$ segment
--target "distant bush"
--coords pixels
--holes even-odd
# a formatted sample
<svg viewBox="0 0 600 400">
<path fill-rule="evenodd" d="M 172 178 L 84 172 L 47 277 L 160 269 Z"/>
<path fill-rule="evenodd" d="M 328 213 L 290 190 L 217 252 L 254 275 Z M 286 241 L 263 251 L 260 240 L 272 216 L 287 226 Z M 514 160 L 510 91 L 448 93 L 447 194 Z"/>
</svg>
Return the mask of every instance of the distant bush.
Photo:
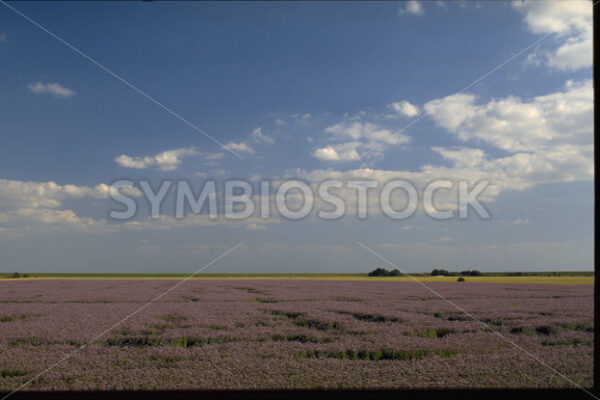
<svg viewBox="0 0 600 400">
<path fill-rule="evenodd" d="M 458 278 L 457 281 L 458 282 L 465 282 L 464 276 L 463 278 L 462 276 Z"/>
<path fill-rule="evenodd" d="M 462 271 L 459 273 L 442 269 L 433 269 L 431 273 L 429 274 L 432 276 L 482 276 L 481 272 L 477 270 L 466 270 Z"/>
<path fill-rule="evenodd" d="M 376 269 L 368 273 L 368 276 L 387 276 L 389 273 L 390 272 L 383 268 L 376 268 Z"/>
<path fill-rule="evenodd" d="M 376 269 L 368 273 L 368 276 L 374 277 L 385 276 L 401 276 L 403 275 L 400 271 L 396 269 L 389 271 L 383 268 L 376 268 Z"/>
<path fill-rule="evenodd" d="M 462 276 L 482 276 L 482 274 L 480 271 L 476 270 L 464 270 L 466 271 L 461 271 L 460 274 Z"/>
</svg>

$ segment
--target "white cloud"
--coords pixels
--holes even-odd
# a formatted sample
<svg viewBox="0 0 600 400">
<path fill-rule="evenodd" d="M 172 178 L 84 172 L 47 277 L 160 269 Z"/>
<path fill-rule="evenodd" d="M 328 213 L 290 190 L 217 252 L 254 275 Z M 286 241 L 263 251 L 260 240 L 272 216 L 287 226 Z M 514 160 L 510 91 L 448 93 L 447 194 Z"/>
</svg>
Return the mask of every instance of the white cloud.
<svg viewBox="0 0 600 400">
<path fill-rule="evenodd" d="M 313 154 L 313 156 L 321 160 L 326 161 L 350 161 L 357 160 L 360 158 L 358 153 L 356 149 L 362 144 L 359 142 L 348 142 L 342 144 L 326 146 L 326 147 L 316 149 Z"/>
<path fill-rule="evenodd" d="M 305 114 L 297 113 L 292 113 L 292 114 L 280 116 L 274 119 L 274 125 L 279 128 L 285 127 L 302 126 L 307 126 L 310 124 L 312 117 L 312 113 L 303 113 Z"/>
<path fill-rule="evenodd" d="M 399 15 L 401 15 L 407 13 L 414 15 L 422 15 L 424 14 L 424 10 L 422 6 L 420 1 L 410 0 L 411 1 L 407 1 L 404 8 L 400 7 L 399 11 Z"/>
<path fill-rule="evenodd" d="M 67 209 L 63 210 L 47 209 L 42 208 L 40 209 L 33 208 L 33 209 L 22 208 L 17 210 L 12 214 L 0 213 L 0 221 L 18 223 L 18 229 L 22 231 L 24 229 L 31 231 L 50 231 L 55 232 L 59 231 L 96 232 L 105 232 L 111 229 L 104 220 L 98 220 L 88 217 L 79 217 L 71 210 Z"/>
<path fill-rule="evenodd" d="M 224 158 L 225 154 L 221 152 L 217 152 L 219 153 L 212 153 L 205 156 L 205 159 L 211 161 L 216 161 L 220 160 Z"/>
<path fill-rule="evenodd" d="M 181 159 L 186 156 L 196 154 L 195 148 L 183 148 L 179 149 L 169 150 L 157 154 L 153 156 L 135 157 L 131 157 L 124 154 L 114 158 L 118 165 L 125 168 L 143 169 L 156 166 L 158 170 L 167 171 L 175 170 L 181 163 Z"/>
<path fill-rule="evenodd" d="M 380 127 L 374 123 L 348 122 L 343 122 L 326 128 L 325 132 L 332 134 L 334 138 L 343 139 L 362 140 L 365 147 L 370 147 L 380 143 L 381 142 L 385 142 L 391 145 L 397 145 L 409 143 L 411 140 L 409 136 L 402 134 L 398 134 L 394 135 L 394 132 Z"/>
<path fill-rule="evenodd" d="M 439 179 L 446 179 L 455 183 L 465 180 L 472 186 L 483 179 L 490 182 L 479 198 L 484 201 L 493 201 L 501 192 L 509 190 L 515 191 L 524 190 L 540 184 L 593 179 L 593 94 L 591 81 L 573 82 L 569 81 L 562 90 L 525 100 L 514 97 L 496 99 L 480 104 L 475 96 L 468 94 L 455 95 L 429 102 L 423 107 L 437 124 L 453 134 L 461 141 L 469 143 L 470 147 L 431 147 L 432 151 L 440 155 L 444 161 L 443 165 L 424 164 L 419 170 L 386 170 L 365 168 L 343 171 L 329 169 L 308 171 L 300 170 L 289 171 L 286 176 L 302 179 L 314 185 L 326 179 L 339 179 L 343 181 L 367 179 L 377 181 L 380 186 L 393 179 L 404 179 L 410 181 L 421 191 L 429 182 Z M 457 209 L 456 189 L 439 191 L 436 195 L 437 205 L 443 209 Z M 338 148 L 329 145 L 313 155 L 332 161 L 344 160 Z M 356 194 L 354 190 L 340 190 L 340 196 L 345 199 L 350 214 L 355 208 Z M 362 138 L 361 129 L 338 130 L 334 132 L 349 138 Z M 368 211 L 378 213 L 377 190 L 372 190 L 369 204 L 376 205 Z M 497 149 L 501 155 L 493 157 L 484 149 L 475 147 L 476 143 Z"/>
<path fill-rule="evenodd" d="M 225 225 L 234 229 L 241 227 L 250 230 L 266 230 L 266 224 L 281 222 L 275 218 L 265 219 L 257 217 L 251 217 L 241 220 L 237 220 L 227 219 L 222 216 L 213 219 L 206 214 L 188 214 L 183 218 L 176 218 L 169 216 L 162 215 L 157 218 L 147 218 L 143 220 L 127 222 L 123 225 L 124 229 L 131 230 L 145 230 L 149 229 L 162 230 L 169 230 L 179 228 L 185 228 L 207 226 L 221 226 Z"/>
<path fill-rule="evenodd" d="M 389 105 L 389 109 L 390 108 L 399 114 L 406 117 L 413 117 L 419 115 L 420 111 L 418 106 L 414 105 L 407 101 L 399 101 L 401 102 L 396 102 Z"/>
<path fill-rule="evenodd" d="M 224 146 L 224 148 L 238 152 L 243 152 L 253 154 L 255 153 L 254 149 L 248 145 L 244 142 L 234 143 L 236 142 L 230 142 Z"/>
<path fill-rule="evenodd" d="M 314 151 L 313 156 L 322 160 L 327 161 L 338 161 L 340 160 L 340 156 L 336 150 L 331 146 L 326 146 L 328 147 L 319 148 Z"/>
<path fill-rule="evenodd" d="M 310 121 L 312 117 L 311 113 L 306 113 L 302 114 L 298 113 L 293 113 L 295 114 L 291 114 L 289 118 L 295 123 L 301 125 L 307 125 Z"/>
<path fill-rule="evenodd" d="M 551 51 L 544 51 L 538 50 L 528 57 L 528 62 L 534 64 L 540 64 L 545 61 L 548 66 L 562 70 L 575 70 L 592 66 L 592 43 L 593 37 L 592 26 L 592 2 L 584 0 L 573 0 L 571 1 L 516 1 L 512 3 L 513 8 L 524 15 L 525 22 L 529 30 L 538 34 L 556 34 L 556 38 L 561 44 L 555 49 Z"/>
<path fill-rule="evenodd" d="M 35 94 L 50 94 L 57 98 L 67 98 L 71 97 L 75 95 L 74 91 L 63 86 L 57 83 L 51 83 L 45 84 L 39 81 L 34 83 L 29 83 L 27 86 L 28 89 Z"/>
<path fill-rule="evenodd" d="M 273 144 L 274 140 L 270 137 L 262 133 L 262 129 L 263 128 L 259 127 L 255 129 L 254 129 L 251 135 L 252 139 L 255 143 L 262 143 Z"/>
<path fill-rule="evenodd" d="M 63 208 L 66 200 L 80 200 L 85 198 L 98 199 L 108 199 L 110 187 L 102 183 L 93 187 L 70 185 L 60 185 L 53 182 L 42 182 L 20 181 L 0 179 L 0 222 L 5 227 L 5 231 L 22 233 L 26 231 L 31 232 L 56 231 L 101 232 L 111 231 L 115 228 L 108 225 L 105 220 L 98 220 L 88 217 L 80 217 L 73 210 Z M 131 196 L 138 196 L 142 193 L 134 187 L 120 189 L 127 194 Z"/>
<path fill-rule="evenodd" d="M 494 99 L 485 104 L 476 104 L 476 97 L 469 94 L 458 94 L 431 101 L 425 104 L 424 108 L 437 124 L 447 129 L 463 141 L 474 140 L 480 141 L 513 153 L 557 150 L 559 146 L 581 146 L 586 149 L 592 142 L 593 108 L 593 90 L 591 81 L 574 82 L 568 81 L 562 91 L 535 97 L 530 100 L 524 100 L 513 96 L 500 99 Z"/>
<path fill-rule="evenodd" d="M 318 148 L 313 152 L 313 156 L 326 161 L 354 161 L 360 159 L 360 152 L 364 153 L 369 152 L 369 157 L 380 157 L 386 146 L 406 144 L 410 142 L 410 137 L 399 133 L 395 134 L 391 131 L 369 122 L 360 122 L 352 120 L 347 120 L 340 123 L 327 127 L 325 131 L 335 143 Z"/>
<path fill-rule="evenodd" d="M 496 99 L 478 105 L 475 96 L 468 94 L 458 94 L 429 102 L 423 107 L 438 125 L 446 129 L 462 141 L 490 145 L 507 153 L 507 155 L 492 159 L 484 150 L 477 148 L 431 148 L 452 165 L 446 168 L 426 166 L 422 170 L 438 171 L 442 175 L 454 175 L 458 172 L 471 180 L 475 178 L 492 180 L 496 191 L 504 189 L 521 190 L 537 184 L 593 179 L 593 90 L 591 81 L 574 82 L 568 81 L 563 90 L 526 100 L 515 97 Z"/>
<path fill-rule="evenodd" d="M 93 187 L 70 185 L 72 184 L 60 185 L 52 181 L 46 182 L 21 181 L 0 179 L 0 205 L 4 210 L 8 207 L 17 207 L 34 208 L 39 207 L 52 208 L 59 207 L 64 199 L 79 199 L 87 197 L 100 199 L 104 199 L 109 197 L 110 186 L 102 183 Z M 132 195 L 141 194 L 137 189 L 133 189 Z"/>
</svg>

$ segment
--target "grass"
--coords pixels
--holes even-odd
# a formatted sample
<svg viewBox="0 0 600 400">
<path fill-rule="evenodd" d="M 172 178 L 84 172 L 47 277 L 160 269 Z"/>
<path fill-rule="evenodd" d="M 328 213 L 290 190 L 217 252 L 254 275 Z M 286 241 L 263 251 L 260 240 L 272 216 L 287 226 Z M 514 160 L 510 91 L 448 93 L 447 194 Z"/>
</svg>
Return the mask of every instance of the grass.
<svg viewBox="0 0 600 400">
<path fill-rule="evenodd" d="M 179 324 L 180 324 L 188 319 L 186 318 L 188 317 L 180 315 L 176 314 L 167 314 L 159 317 L 161 319 L 168 323 Z"/>
<path fill-rule="evenodd" d="M 18 377 L 23 376 L 28 374 L 28 371 L 14 368 L 9 368 L 11 369 L 4 369 L 0 370 L 0 377 L 4 378 L 11 377 Z"/>
<path fill-rule="evenodd" d="M 294 324 L 301 327 L 305 327 L 310 329 L 314 329 L 322 331 L 331 330 L 340 330 L 342 325 L 338 322 L 323 321 L 315 319 L 310 319 L 298 318 L 294 320 Z"/>
<path fill-rule="evenodd" d="M 568 330 L 581 331 L 592 333 L 594 332 L 594 327 L 588 324 L 584 323 L 567 323 L 557 322 L 556 325 L 562 328 L 564 328 Z"/>
<path fill-rule="evenodd" d="M 369 322 L 376 322 L 380 323 L 391 322 L 404 322 L 400 318 L 394 317 L 387 317 L 382 315 L 376 314 L 360 313 L 356 312 L 344 311 L 335 311 L 339 314 L 350 315 L 358 320 Z"/>
<path fill-rule="evenodd" d="M 339 359 L 362 360 L 374 361 L 389 360 L 406 360 L 421 359 L 430 353 L 425 350 L 396 350 L 388 348 L 383 348 L 378 350 L 367 350 L 363 349 L 356 351 L 353 349 L 348 349 L 344 351 L 332 350 L 319 350 L 305 351 L 298 354 L 298 358 L 332 358 Z M 442 357 L 448 357 L 452 354 L 447 351 L 442 351 L 440 355 Z"/>
<path fill-rule="evenodd" d="M 273 334 L 270 338 L 274 341 L 285 341 L 305 343 L 329 343 L 335 340 L 332 338 L 317 338 L 312 336 L 301 334 L 294 334 L 296 335 L 291 334 L 286 336 L 279 334 Z"/>
<path fill-rule="evenodd" d="M 269 298 L 256 298 L 252 301 L 260 303 L 278 303 L 279 301 L 275 299 Z"/>
<path fill-rule="evenodd" d="M 529 336 L 534 336 L 536 332 L 536 330 L 534 328 L 530 327 L 517 327 L 510 329 L 509 333 L 510 332 L 512 334 L 523 334 Z"/>
<path fill-rule="evenodd" d="M 197 346 L 235 342 L 240 342 L 244 340 L 244 338 L 223 336 L 215 337 L 181 337 L 173 339 L 163 339 L 145 336 L 138 336 L 136 337 L 131 337 L 108 339 L 105 342 L 106 345 L 113 347 L 155 347 L 163 345 L 169 345 L 187 348 Z"/>
<path fill-rule="evenodd" d="M 305 315 L 305 313 L 301 312 L 291 312 L 283 311 L 273 310 L 272 309 L 271 314 L 278 316 L 284 316 L 287 318 L 291 319 L 295 319 L 297 318 Z"/>
<path fill-rule="evenodd" d="M 450 334 L 455 333 L 455 330 L 447 328 L 429 328 L 424 331 L 416 333 L 416 336 L 432 339 L 438 338 L 442 338 Z"/>
<path fill-rule="evenodd" d="M 43 338 L 33 337 L 27 337 L 23 338 L 20 338 L 9 341 L 9 345 L 14 346 L 29 345 L 36 346 L 40 346 L 44 344 L 46 344 L 46 342 Z"/>
<path fill-rule="evenodd" d="M 431 276 L 427 273 L 416 273 L 409 277 L 370 277 L 365 273 L 325 273 L 321 274 L 315 273 L 296 274 L 274 273 L 259 273 L 255 274 L 198 274 L 191 279 L 275 279 L 279 280 L 286 279 L 311 280 L 386 281 L 413 282 L 413 278 L 423 282 L 456 282 L 456 276 Z M 519 276 L 514 277 L 515 273 L 484 273 L 483 276 L 471 277 L 464 283 L 517 283 L 540 284 L 594 284 L 594 273 L 590 271 L 575 271 L 573 272 L 524 272 Z M 26 277 L 14 278 L 14 273 L 0 273 L 0 280 L 9 281 L 41 279 L 182 279 L 190 276 L 188 274 L 128 274 L 106 273 L 28 273 Z"/>
<path fill-rule="evenodd" d="M 28 316 L 27 314 L 20 314 L 16 315 L 10 315 L 0 316 L 0 323 L 11 322 L 15 321 L 22 320 L 26 319 Z"/>
<path fill-rule="evenodd" d="M 284 311 L 272 310 L 269 312 L 273 315 L 286 317 L 291 320 L 296 326 L 323 331 L 330 330 L 336 330 L 338 331 L 342 329 L 342 327 L 340 323 L 336 321 L 332 322 L 327 321 L 323 321 L 315 319 L 306 318 L 305 315 L 307 314 L 300 312 L 290 312 Z"/>
</svg>

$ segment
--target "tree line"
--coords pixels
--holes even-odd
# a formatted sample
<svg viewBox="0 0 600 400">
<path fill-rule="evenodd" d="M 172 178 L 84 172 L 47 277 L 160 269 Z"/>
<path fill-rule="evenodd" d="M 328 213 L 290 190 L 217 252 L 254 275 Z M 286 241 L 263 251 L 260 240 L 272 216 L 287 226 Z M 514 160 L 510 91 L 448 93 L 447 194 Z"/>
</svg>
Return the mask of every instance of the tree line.
<svg viewBox="0 0 600 400">
<path fill-rule="evenodd" d="M 433 269 L 429 275 L 434 276 L 482 276 L 481 272 L 477 270 L 466 270 L 458 272 L 449 271 L 444 269 Z M 407 275 L 396 269 L 390 271 L 383 268 L 377 268 L 372 271 L 368 273 L 368 276 L 376 277 L 387 276 L 405 276 Z M 413 274 L 422 276 L 424 274 Z"/>
</svg>

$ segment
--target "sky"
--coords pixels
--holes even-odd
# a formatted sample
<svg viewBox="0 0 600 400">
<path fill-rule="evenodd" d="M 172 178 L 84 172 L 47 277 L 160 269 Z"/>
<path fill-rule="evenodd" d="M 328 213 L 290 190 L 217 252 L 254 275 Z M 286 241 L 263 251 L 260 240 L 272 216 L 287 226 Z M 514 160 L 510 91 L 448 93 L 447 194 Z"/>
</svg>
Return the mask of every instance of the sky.
<svg viewBox="0 0 600 400">
<path fill-rule="evenodd" d="M 583 270 L 593 269 L 593 150 L 592 7 L 589 1 L 404 2 L 270 2 L 260 3 L 162 2 L 112 3 L 10 2 L 0 7 L 0 272 L 195 272 L 243 241 L 203 272 L 364 272 L 388 265 L 358 244 L 362 243 L 407 272 L 422 272 L 441 267 L 452 270 L 477 269 L 482 271 Z M 268 180 L 300 179 L 312 186 L 333 177 L 346 181 L 360 177 L 385 182 L 399 177 L 419 186 L 436 179 L 491 182 L 481 199 L 492 218 L 433 219 L 420 209 L 409 219 L 394 220 L 375 210 L 364 220 L 349 209 L 343 217 L 329 222 L 312 216 L 296 221 L 281 218 L 207 221 L 201 214 L 174 219 L 175 190 L 169 191 L 159 219 L 152 219 L 138 183 L 144 179 L 156 188 L 165 180 L 187 180 L 198 193 L 206 180 L 217 179 L 219 197 L 225 179 Z M 108 185 L 120 179 L 131 180 L 138 209 L 134 219 L 116 222 L 108 214 L 122 205 L 109 197 Z M 452 209 L 452 196 L 439 200 Z"/>
</svg>

